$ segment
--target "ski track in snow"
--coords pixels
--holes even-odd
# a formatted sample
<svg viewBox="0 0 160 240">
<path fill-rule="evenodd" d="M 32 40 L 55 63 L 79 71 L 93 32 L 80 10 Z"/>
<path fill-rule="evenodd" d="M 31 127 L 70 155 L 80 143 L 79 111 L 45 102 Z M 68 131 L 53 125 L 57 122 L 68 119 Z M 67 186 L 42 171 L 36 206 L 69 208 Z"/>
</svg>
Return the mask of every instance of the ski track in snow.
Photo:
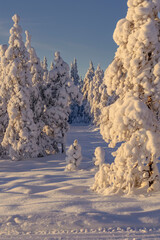
<svg viewBox="0 0 160 240">
<path fill-rule="evenodd" d="M 42 240 L 65 239 L 137 239 L 160 239 L 160 192 L 150 196 L 119 197 L 117 196 L 102 196 L 91 191 L 90 188 L 94 181 L 94 176 L 97 170 L 93 164 L 92 159 L 96 146 L 104 147 L 106 152 L 106 162 L 111 162 L 113 159 L 110 154 L 112 150 L 108 148 L 106 143 L 102 139 L 98 131 L 89 126 L 72 126 L 68 135 L 67 142 L 67 148 L 77 139 L 82 148 L 83 159 L 79 170 L 74 172 L 64 172 L 65 166 L 65 155 L 60 154 L 43 158 L 15 162 L 8 160 L 1 159 L 0 178 L 0 240 Z"/>
</svg>

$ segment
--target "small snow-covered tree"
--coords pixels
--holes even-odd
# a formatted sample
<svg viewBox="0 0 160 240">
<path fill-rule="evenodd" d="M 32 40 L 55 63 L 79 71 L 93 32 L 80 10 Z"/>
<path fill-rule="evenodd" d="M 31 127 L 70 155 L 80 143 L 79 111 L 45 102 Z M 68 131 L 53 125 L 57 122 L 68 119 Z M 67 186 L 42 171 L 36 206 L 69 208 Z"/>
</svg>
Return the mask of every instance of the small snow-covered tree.
<svg viewBox="0 0 160 240">
<path fill-rule="evenodd" d="M 69 148 L 66 153 L 66 155 L 67 155 L 65 160 L 66 160 L 67 165 L 66 166 L 65 171 L 73 171 L 78 169 L 76 168 L 78 168 L 80 164 L 82 159 L 81 148 L 80 144 L 78 144 L 78 140 L 74 140 L 74 142 Z"/>
<path fill-rule="evenodd" d="M 2 146 L 8 149 L 10 155 L 13 160 L 21 159 L 22 158 L 35 157 L 38 155 L 37 134 L 37 128 L 33 120 L 33 112 L 30 107 L 30 99 L 32 83 L 28 61 L 29 61 L 29 56 L 22 39 L 22 30 L 18 23 L 19 23 L 19 16 L 15 14 L 12 18 L 14 22 L 14 24 L 10 31 L 9 45 L 2 58 L 2 62 L 4 59 L 5 65 L 5 74 L 3 79 L 7 93 L 7 110 L 9 119 L 7 129 L 6 129 L 2 143 Z"/>
<path fill-rule="evenodd" d="M 160 123 L 159 121 L 160 109 L 160 27 L 158 13 L 160 9 L 160 2 L 156 0 L 128 0 L 128 11 L 126 17 L 118 22 L 113 36 L 115 41 L 119 45 L 113 61 L 106 71 L 104 79 L 107 86 L 107 91 L 110 96 L 114 91 L 119 98 L 110 106 L 103 108 L 100 128 L 102 136 L 106 142 L 110 142 L 110 146 L 114 147 L 117 142 L 123 142 L 116 152 L 114 153 L 115 159 L 111 165 L 107 165 L 103 170 L 106 171 L 105 184 L 96 183 L 95 189 L 104 190 L 105 194 L 116 193 L 120 192 L 128 194 L 130 193 L 155 190 L 159 189 L 159 174 L 157 166 L 157 161 L 160 154 Z"/>
<path fill-rule="evenodd" d="M 94 68 L 92 61 L 91 60 L 89 68 L 85 76 L 83 83 L 82 94 L 83 92 L 83 99 L 84 113 L 86 116 L 87 119 L 88 117 L 88 122 L 90 122 L 92 118 L 91 115 L 91 109 L 89 101 L 90 97 L 91 99 L 92 89 L 92 83 L 94 75 L 95 75 Z"/>
</svg>

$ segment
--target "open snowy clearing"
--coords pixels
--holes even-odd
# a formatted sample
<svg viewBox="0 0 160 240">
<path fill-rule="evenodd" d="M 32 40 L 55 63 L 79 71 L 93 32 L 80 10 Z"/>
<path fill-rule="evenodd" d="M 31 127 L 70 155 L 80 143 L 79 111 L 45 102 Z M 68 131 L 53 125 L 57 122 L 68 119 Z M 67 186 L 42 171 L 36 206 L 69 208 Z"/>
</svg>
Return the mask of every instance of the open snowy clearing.
<svg viewBox="0 0 160 240">
<path fill-rule="evenodd" d="M 77 138 L 82 148 L 83 159 L 79 170 L 75 172 L 64 172 L 65 166 L 65 156 L 61 154 L 44 158 L 15 162 L 8 160 L 1 160 L 0 183 L 0 239 L 7 240 L 28 240 L 32 239 L 37 240 L 70 239 L 160 239 L 160 192 L 151 196 L 125 197 L 110 196 L 110 197 L 98 195 L 90 190 L 90 186 L 92 186 L 97 169 L 93 164 L 92 159 L 94 151 L 97 146 L 105 147 L 106 155 L 106 161 L 112 160 L 110 154 L 111 150 L 102 139 L 99 132 L 88 126 L 72 126 L 67 139 L 67 148 Z"/>
</svg>

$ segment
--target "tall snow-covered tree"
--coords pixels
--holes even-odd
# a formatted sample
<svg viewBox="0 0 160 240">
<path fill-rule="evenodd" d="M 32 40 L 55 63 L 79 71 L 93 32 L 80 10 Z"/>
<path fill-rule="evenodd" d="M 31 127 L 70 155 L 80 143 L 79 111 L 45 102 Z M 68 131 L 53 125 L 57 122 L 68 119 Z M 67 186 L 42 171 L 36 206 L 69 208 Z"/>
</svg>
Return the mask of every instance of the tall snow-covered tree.
<svg viewBox="0 0 160 240">
<path fill-rule="evenodd" d="M 5 65 L 4 67 L 5 71 L 4 80 L 5 87 L 7 91 L 7 109 L 9 120 L 8 125 L 3 138 L 2 145 L 3 147 L 7 148 L 12 159 L 14 160 L 31 157 L 35 157 L 38 155 L 37 134 L 37 129 L 36 125 L 33 120 L 33 112 L 30 107 L 30 98 L 32 83 L 32 79 L 30 74 L 29 63 L 28 64 L 29 58 L 28 53 L 23 42 L 22 37 L 22 30 L 19 24 L 19 16 L 15 14 L 12 18 L 14 22 L 14 24 L 10 31 L 9 45 L 2 58 L 2 62 L 4 59 Z"/>
<path fill-rule="evenodd" d="M 43 120 L 44 102 L 42 99 L 43 83 L 44 85 L 43 78 L 43 70 L 40 63 L 40 59 L 38 58 L 34 48 L 31 45 L 31 36 L 28 31 L 25 31 L 26 37 L 26 43 L 25 45 L 28 51 L 29 55 L 30 70 L 32 78 L 32 87 L 31 92 L 32 90 L 31 97 L 31 108 L 33 112 L 34 116 L 34 123 L 36 124 L 38 132 L 38 142 L 40 155 L 44 155 L 45 154 L 46 134 L 44 137 L 43 130 L 44 124 Z"/>
<path fill-rule="evenodd" d="M 70 106 L 72 99 L 79 99 L 78 90 L 78 89 L 71 80 L 69 74 L 69 67 L 67 63 L 65 63 L 61 57 L 59 52 L 55 52 L 55 64 L 54 69 L 49 72 L 49 84 L 48 84 L 44 93 L 46 101 L 46 109 L 44 113 L 44 117 L 46 124 L 46 130 L 50 136 L 58 145 L 59 142 L 62 146 L 62 152 L 64 152 L 65 148 L 66 134 L 69 128 L 68 119 L 70 111 Z"/>
<path fill-rule="evenodd" d="M 99 185 L 97 177 L 94 188 L 107 194 L 112 193 L 130 193 L 155 190 L 159 189 L 160 182 L 159 179 L 159 172 L 157 166 L 157 161 L 160 155 L 160 122 L 159 122 L 160 108 L 160 23 L 158 15 L 160 8 L 160 0 L 128 0 L 128 11 L 126 17 L 118 22 L 113 36 L 115 41 L 119 46 L 115 55 L 114 60 L 106 70 L 105 75 L 105 82 L 107 86 L 107 91 L 110 96 L 114 91 L 119 98 L 111 105 L 103 109 L 101 123 L 100 127 L 102 136 L 106 142 L 110 142 L 110 146 L 114 147 L 116 143 L 123 142 L 114 154 L 115 158 L 114 162 L 109 167 L 108 165 L 103 168 L 103 173 L 105 173 L 105 184 Z"/>
<path fill-rule="evenodd" d="M 84 114 L 86 119 L 87 117 L 88 121 L 89 122 L 90 122 L 92 118 L 91 115 L 91 109 L 89 101 L 91 93 L 93 78 L 95 74 L 95 72 L 94 67 L 92 62 L 91 60 L 89 68 L 85 76 L 83 83 L 82 94 L 83 92 L 83 98 Z"/>
</svg>

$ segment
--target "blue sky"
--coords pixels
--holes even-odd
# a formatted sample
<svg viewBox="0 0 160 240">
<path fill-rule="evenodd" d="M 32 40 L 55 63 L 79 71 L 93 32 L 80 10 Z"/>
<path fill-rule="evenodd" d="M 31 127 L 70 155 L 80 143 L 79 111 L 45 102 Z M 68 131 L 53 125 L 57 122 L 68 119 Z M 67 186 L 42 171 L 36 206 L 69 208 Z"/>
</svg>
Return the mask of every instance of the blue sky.
<svg viewBox="0 0 160 240">
<path fill-rule="evenodd" d="M 20 24 L 24 30 L 22 31 L 28 30 L 32 36 L 32 44 L 41 60 L 46 56 L 48 60 L 48 66 L 53 59 L 55 51 L 60 51 L 61 55 L 66 62 L 70 65 L 71 61 L 76 57 L 78 64 L 79 75 L 85 76 L 84 75 L 89 66 L 89 61 L 92 60 L 95 67 L 95 69 L 99 63 L 104 70 L 112 60 L 117 47 L 112 38 L 115 27 L 118 20 L 126 16 L 127 8 L 127 0 L 0 0 L 1 5 L 0 12 L 0 44 L 8 43 L 9 31 L 13 24 L 11 17 L 16 13 L 21 17 Z"/>
</svg>

